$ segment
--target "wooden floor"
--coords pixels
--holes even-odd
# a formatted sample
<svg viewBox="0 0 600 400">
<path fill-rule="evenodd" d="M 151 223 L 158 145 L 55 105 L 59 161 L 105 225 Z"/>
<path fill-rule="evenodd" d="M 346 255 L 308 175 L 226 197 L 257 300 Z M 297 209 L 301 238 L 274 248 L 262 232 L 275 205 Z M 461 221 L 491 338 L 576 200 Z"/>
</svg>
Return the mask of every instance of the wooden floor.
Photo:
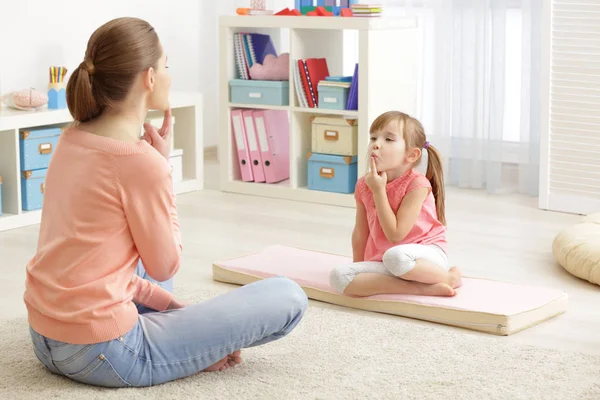
<svg viewBox="0 0 600 400">
<path fill-rule="evenodd" d="M 464 275 L 565 289 L 570 297 L 569 310 L 564 315 L 515 335 L 502 339 L 546 347 L 600 354 L 600 314 L 599 310 L 600 288 L 577 279 L 568 274 L 552 260 L 551 242 L 559 230 L 577 221 L 579 216 L 541 211 L 536 208 L 537 199 L 520 196 L 494 196 L 478 191 L 449 188 L 447 192 L 447 211 L 451 262 L 461 267 Z M 205 282 L 208 287 L 224 285 L 211 281 L 211 265 L 213 261 L 237 256 L 274 244 L 292 245 L 329 252 L 351 255 L 350 239 L 354 215 L 354 209 L 301 203 L 218 192 L 218 168 L 214 160 L 206 164 L 206 190 L 178 197 L 178 207 L 184 242 L 183 264 L 175 282 L 176 288 L 191 280 Z M 36 248 L 38 225 L 0 233 L 0 284 L 3 289 L 0 293 L 0 320 L 27 316 L 22 299 L 24 284 L 24 267 Z M 334 307 L 321 303 L 311 302 L 312 307 Z M 404 320 L 408 323 L 427 324 L 419 321 Z"/>
</svg>

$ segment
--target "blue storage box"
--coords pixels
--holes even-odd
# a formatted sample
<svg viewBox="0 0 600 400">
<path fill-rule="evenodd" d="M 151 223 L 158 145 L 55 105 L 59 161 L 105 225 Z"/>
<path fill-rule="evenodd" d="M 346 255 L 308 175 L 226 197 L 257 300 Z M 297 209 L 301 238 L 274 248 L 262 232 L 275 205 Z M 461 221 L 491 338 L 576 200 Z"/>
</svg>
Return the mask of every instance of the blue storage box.
<svg viewBox="0 0 600 400">
<path fill-rule="evenodd" d="M 40 128 L 25 130 L 21 130 L 20 141 L 20 155 L 21 171 L 26 171 L 38 169 L 47 168 L 51 157 L 56 147 L 59 136 L 62 132 L 61 127 L 53 127 L 51 128 Z"/>
<path fill-rule="evenodd" d="M 308 189 L 313 190 L 342 193 L 354 193 L 357 180 L 357 156 L 352 157 L 348 156 L 314 153 L 310 153 L 308 161 Z"/>
<path fill-rule="evenodd" d="M 345 110 L 349 93 L 349 88 L 343 87 L 338 87 L 322 85 L 318 85 L 318 108 L 324 109 Z"/>
<path fill-rule="evenodd" d="M 289 81 L 276 81 L 254 80 L 247 80 L 235 79 L 230 81 L 230 102 L 237 103 L 260 105 L 274 105 L 285 106 L 289 105 Z"/>
<path fill-rule="evenodd" d="M 24 171 L 22 172 L 21 181 L 22 209 L 25 211 L 37 210 L 42 208 L 44 192 L 45 192 L 45 178 L 47 169 L 37 169 L 39 170 Z"/>
</svg>

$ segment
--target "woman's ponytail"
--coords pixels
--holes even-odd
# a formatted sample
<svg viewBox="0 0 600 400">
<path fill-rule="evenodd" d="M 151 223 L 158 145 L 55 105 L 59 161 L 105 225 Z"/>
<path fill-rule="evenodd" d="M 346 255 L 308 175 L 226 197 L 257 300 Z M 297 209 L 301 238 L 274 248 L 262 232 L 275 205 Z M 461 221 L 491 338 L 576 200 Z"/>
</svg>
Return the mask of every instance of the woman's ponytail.
<svg viewBox="0 0 600 400">
<path fill-rule="evenodd" d="M 430 181 L 432 188 L 432 192 L 434 196 L 435 200 L 437 216 L 440 222 L 444 225 L 446 225 L 445 212 L 445 191 L 443 175 L 443 168 L 441 158 L 439 152 L 434 147 L 427 143 L 427 163 L 426 178 Z"/>
<path fill-rule="evenodd" d="M 93 86 L 94 66 L 89 62 L 83 61 L 73 72 L 68 82 L 66 90 L 67 105 L 74 120 L 80 122 L 84 122 L 99 116 L 102 110 L 96 99 Z"/>
</svg>

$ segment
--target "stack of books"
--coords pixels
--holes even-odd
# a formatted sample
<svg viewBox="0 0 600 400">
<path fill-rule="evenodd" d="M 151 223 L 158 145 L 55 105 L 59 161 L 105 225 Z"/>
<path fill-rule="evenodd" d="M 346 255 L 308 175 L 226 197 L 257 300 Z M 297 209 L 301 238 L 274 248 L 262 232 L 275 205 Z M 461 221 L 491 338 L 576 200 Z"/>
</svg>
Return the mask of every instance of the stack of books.
<svg viewBox="0 0 600 400">
<path fill-rule="evenodd" d="M 382 5 L 378 4 L 352 4 L 350 7 L 352 11 L 353 17 L 380 17 L 383 10 Z"/>
<path fill-rule="evenodd" d="M 234 43 L 235 61 L 239 78 L 243 80 L 251 80 L 250 69 L 254 64 L 263 64 L 265 57 L 270 54 L 277 57 L 278 55 L 271 38 L 269 34 L 249 33 L 234 33 Z"/>
</svg>

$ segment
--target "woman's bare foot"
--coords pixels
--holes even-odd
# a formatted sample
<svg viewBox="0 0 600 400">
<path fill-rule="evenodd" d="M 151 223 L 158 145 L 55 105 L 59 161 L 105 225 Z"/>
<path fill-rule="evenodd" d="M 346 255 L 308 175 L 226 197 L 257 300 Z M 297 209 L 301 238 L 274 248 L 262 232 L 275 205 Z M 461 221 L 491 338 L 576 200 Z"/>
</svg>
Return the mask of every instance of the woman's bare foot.
<svg viewBox="0 0 600 400">
<path fill-rule="evenodd" d="M 437 283 L 439 284 L 424 285 L 422 294 L 428 296 L 440 296 L 451 297 L 455 295 L 456 293 L 453 288 L 448 285 L 444 283 Z"/>
<path fill-rule="evenodd" d="M 458 267 L 451 267 L 449 271 L 448 284 L 451 288 L 455 289 L 460 287 L 462 284 L 462 275 Z"/>
<path fill-rule="evenodd" d="M 237 350 L 232 353 L 218 361 L 209 367 L 201 371 L 206 372 L 225 371 L 227 368 L 234 367 L 237 365 L 242 363 L 242 356 L 241 358 L 242 350 Z"/>
<path fill-rule="evenodd" d="M 222 371 L 228 368 L 229 366 L 228 364 L 229 356 L 225 357 L 209 367 L 201 371 L 203 372 L 207 372 Z"/>
<path fill-rule="evenodd" d="M 237 350 L 228 356 L 228 364 L 230 367 L 234 367 L 242 363 L 241 352 L 241 350 Z"/>
</svg>

